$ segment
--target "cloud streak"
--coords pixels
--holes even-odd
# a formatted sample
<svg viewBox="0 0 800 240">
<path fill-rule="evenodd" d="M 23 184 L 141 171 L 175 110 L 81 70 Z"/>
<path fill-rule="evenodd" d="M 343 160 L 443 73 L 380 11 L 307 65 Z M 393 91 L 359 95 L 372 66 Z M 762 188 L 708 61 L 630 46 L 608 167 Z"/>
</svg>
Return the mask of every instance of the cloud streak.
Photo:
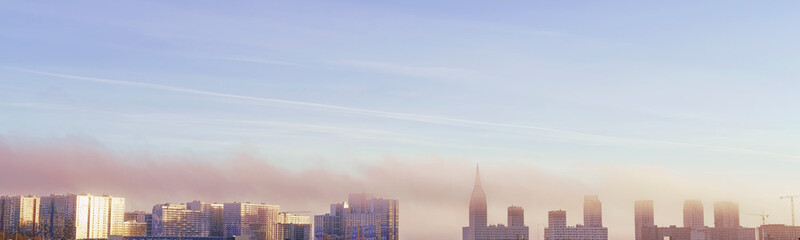
<svg viewBox="0 0 800 240">
<path fill-rule="evenodd" d="M 800 155 L 770 152 L 753 149 L 736 147 L 702 144 L 686 143 L 682 142 L 611 136 L 552 128 L 527 125 L 502 123 L 456 118 L 374 110 L 329 104 L 249 96 L 202 90 L 158 84 L 108 79 L 47 72 L 4 66 L 6 69 L 59 78 L 100 83 L 143 88 L 223 98 L 243 100 L 266 103 L 274 103 L 291 106 L 304 107 L 321 110 L 327 110 L 359 114 L 369 116 L 442 125 L 476 127 L 492 127 L 514 129 L 530 130 L 555 134 L 560 137 L 576 140 L 607 143 L 611 142 L 621 144 L 640 144 L 661 145 L 700 148 L 719 151 L 753 154 L 776 157 L 775 161 L 800 163 Z"/>
</svg>

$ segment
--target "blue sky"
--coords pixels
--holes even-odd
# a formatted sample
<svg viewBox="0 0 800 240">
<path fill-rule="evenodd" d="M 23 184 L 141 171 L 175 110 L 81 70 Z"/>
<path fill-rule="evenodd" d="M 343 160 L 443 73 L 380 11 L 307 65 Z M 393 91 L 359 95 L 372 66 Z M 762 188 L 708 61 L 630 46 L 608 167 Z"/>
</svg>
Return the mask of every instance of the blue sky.
<svg viewBox="0 0 800 240">
<path fill-rule="evenodd" d="M 550 171 L 591 182 L 582 176 L 570 176 L 575 166 L 598 163 L 613 166 L 658 166 L 691 176 L 720 177 L 733 175 L 756 179 L 762 185 L 784 184 L 800 165 L 800 83 L 800 33 L 795 30 L 800 4 L 794 1 L 704 1 L 635 2 L 535 1 L 506 2 L 464 1 L 350 1 L 222 2 L 105 1 L 51 2 L 10 1 L 0 5 L 0 135 L 44 139 L 74 136 L 91 139 L 117 152 L 146 152 L 211 156 L 212 161 L 242 148 L 252 148 L 279 165 L 298 170 L 320 165 L 349 173 L 348 163 L 377 161 L 386 156 L 448 156 L 464 162 L 512 166 L 516 163 L 530 163 Z"/>
</svg>

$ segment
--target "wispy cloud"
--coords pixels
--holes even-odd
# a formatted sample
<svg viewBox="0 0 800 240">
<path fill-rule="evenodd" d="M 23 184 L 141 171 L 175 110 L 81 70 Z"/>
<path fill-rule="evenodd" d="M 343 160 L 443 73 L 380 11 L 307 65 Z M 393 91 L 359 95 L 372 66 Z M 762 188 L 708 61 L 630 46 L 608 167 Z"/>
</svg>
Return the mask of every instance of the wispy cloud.
<svg viewBox="0 0 800 240">
<path fill-rule="evenodd" d="M 424 66 L 415 66 L 403 65 L 383 62 L 352 60 L 331 61 L 332 64 L 353 67 L 366 70 L 407 76 L 420 77 L 443 80 L 458 79 L 473 79 L 480 74 L 476 71 L 465 69 L 449 67 L 442 67 L 436 66 L 432 67 Z"/>
<path fill-rule="evenodd" d="M 491 127 L 529 130 L 554 134 L 562 138 L 584 141 L 625 144 L 648 144 L 703 148 L 713 150 L 763 155 L 777 157 L 771 160 L 800 163 L 800 155 L 770 152 L 746 148 L 659 140 L 612 136 L 537 126 L 491 122 L 485 121 L 416 114 L 384 111 L 359 108 L 329 104 L 250 96 L 224 93 L 180 87 L 158 84 L 108 79 L 55 73 L 5 66 L 4 68 L 12 70 L 67 79 L 153 89 L 223 98 L 245 100 L 257 102 L 273 103 L 324 110 L 329 110 L 366 115 L 370 116 L 443 125 L 474 127 Z"/>
<path fill-rule="evenodd" d="M 264 64 L 269 65 L 287 66 L 298 67 L 303 67 L 304 65 L 294 63 L 290 62 L 274 60 L 264 59 L 251 58 L 243 57 L 227 57 L 225 58 L 221 58 L 222 60 L 233 61 L 252 63 Z"/>
</svg>

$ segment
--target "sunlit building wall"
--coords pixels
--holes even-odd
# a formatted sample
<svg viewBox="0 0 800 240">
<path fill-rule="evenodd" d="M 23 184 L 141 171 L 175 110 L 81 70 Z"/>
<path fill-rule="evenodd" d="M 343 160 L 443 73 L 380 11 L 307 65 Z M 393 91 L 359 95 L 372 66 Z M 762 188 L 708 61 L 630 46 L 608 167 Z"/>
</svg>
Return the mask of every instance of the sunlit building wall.
<svg viewBox="0 0 800 240">
<path fill-rule="evenodd" d="M 19 235 L 32 237 L 38 234 L 40 207 L 40 198 L 35 196 L 4 196 L 0 198 L 0 232 L 4 232 L 8 235 L 20 234 Z"/>
<path fill-rule="evenodd" d="M 124 220 L 125 222 L 134 221 L 140 223 L 145 223 L 145 234 L 141 236 L 149 236 L 153 233 L 151 233 L 152 229 L 152 214 L 144 211 L 135 211 L 133 212 L 128 212 L 124 214 Z"/>
<path fill-rule="evenodd" d="M 399 238 L 399 203 L 397 200 L 380 198 L 367 194 L 350 194 L 346 203 L 336 204 L 331 204 L 331 213 L 315 216 L 315 225 L 314 233 L 315 239 L 335 239 L 358 240 L 364 239 L 373 240 L 395 240 Z"/>
<path fill-rule="evenodd" d="M 65 195 L 52 195 L 41 198 L 40 208 L 41 212 L 39 217 L 41 229 L 44 238 L 49 239 L 102 239 L 106 238 L 110 235 L 121 235 L 124 230 L 122 224 L 124 219 L 125 203 L 125 199 L 106 195 L 102 196 L 95 196 L 88 194 L 69 194 Z"/>
<path fill-rule="evenodd" d="M 186 204 L 158 204 L 153 207 L 152 218 L 152 236 L 175 236 L 198 237 L 205 237 L 209 236 L 210 230 L 210 222 L 206 215 L 201 210 L 192 210 L 188 209 Z"/>
<path fill-rule="evenodd" d="M 235 202 L 233 203 L 225 203 L 223 208 L 224 212 L 224 233 L 225 237 L 241 236 L 253 240 L 273 240 L 277 239 L 277 233 L 278 215 L 281 208 L 277 205 L 259 204 Z"/>
<path fill-rule="evenodd" d="M 187 203 L 187 208 L 191 210 L 198 210 L 202 212 L 208 220 L 210 227 L 210 231 L 209 236 L 224 236 L 224 204 L 216 203 L 211 203 L 196 201 Z"/>
<path fill-rule="evenodd" d="M 295 215 L 288 213 L 279 213 L 279 220 L 277 228 L 278 235 L 277 239 L 284 240 L 309 240 L 312 238 L 311 233 L 311 221 L 309 216 L 303 216 Z"/>
</svg>

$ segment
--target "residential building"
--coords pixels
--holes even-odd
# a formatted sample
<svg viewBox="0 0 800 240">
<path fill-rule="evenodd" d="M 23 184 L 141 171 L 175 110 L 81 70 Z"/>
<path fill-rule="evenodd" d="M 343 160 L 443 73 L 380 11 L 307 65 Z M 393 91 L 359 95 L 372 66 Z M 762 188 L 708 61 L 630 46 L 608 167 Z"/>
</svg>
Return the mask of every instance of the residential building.
<svg viewBox="0 0 800 240">
<path fill-rule="evenodd" d="M 277 239 L 277 233 L 278 215 L 280 211 L 280 207 L 276 205 L 234 202 L 235 203 L 225 203 L 223 208 L 224 214 L 224 233 L 225 237 L 232 237 L 237 236 L 252 240 L 273 240 Z"/>
<path fill-rule="evenodd" d="M 191 210 L 198 210 L 202 212 L 205 216 L 204 217 L 209 220 L 209 225 L 210 229 L 209 236 L 224 236 L 224 204 L 216 203 L 210 203 L 198 201 L 195 201 L 187 203 L 187 208 Z"/>
<path fill-rule="evenodd" d="M 311 232 L 311 221 L 309 216 L 300 216 L 289 213 L 279 213 L 279 219 L 277 229 L 278 235 L 277 239 L 282 240 L 311 240 L 312 235 Z"/>
<path fill-rule="evenodd" d="M 53 195 L 41 197 L 39 220 L 40 229 L 43 238 L 50 239 L 104 239 L 111 235 L 120 235 L 124 232 L 123 221 L 124 223 L 125 200 L 126 199 L 107 195 L 99 196 L 95 196 L 88 194 L 68 194 L 64 195 Z"/>
<path fill-rule="evenodd" d="M 129 222 L 134 221 L 138 223 L 144 223 L 145 225 L 145 234 L 143 235 L 125 235 L 128 236 L 152 236 L 152 214 L 144 211 L 135 211 L 133 212 L 128 212 L 124 214 L 124 220 L 125 222 Z"/>
<path fill-rule="evenodd" d="M 35 196 L 30 195 L 28 196 L 6 196 L 0 197 L 0 231 L 8 235 L 14 235 L 18 234 L 24 236 L 34 237 L 38 234 L 40 207 L 40 198 Z"/>
<path fill-rule="evenodd" d="M 208 237 L 210 232 L 210 223 L 208 216 L 199 210 L 192 210 L 188 209 L 186 204 L 176 204 L 167 203 L 163 204 L 158 204 L 153 207 L 152 214 L 152 236 L 176 236 L 199 237 Z"/>
<path fill-rule="evenodd" d="M 331 204 L 331 213 L 315 216 L 315 239 L 334 239 L 357 240 L 363 239 L 372 240 L 395 240 L 399 238 L 399 201 L 391 199 L 386 199 L 362 193 L 363 194 L 350 194 L 347 202 L 339 204 Z"/>
</svg>

